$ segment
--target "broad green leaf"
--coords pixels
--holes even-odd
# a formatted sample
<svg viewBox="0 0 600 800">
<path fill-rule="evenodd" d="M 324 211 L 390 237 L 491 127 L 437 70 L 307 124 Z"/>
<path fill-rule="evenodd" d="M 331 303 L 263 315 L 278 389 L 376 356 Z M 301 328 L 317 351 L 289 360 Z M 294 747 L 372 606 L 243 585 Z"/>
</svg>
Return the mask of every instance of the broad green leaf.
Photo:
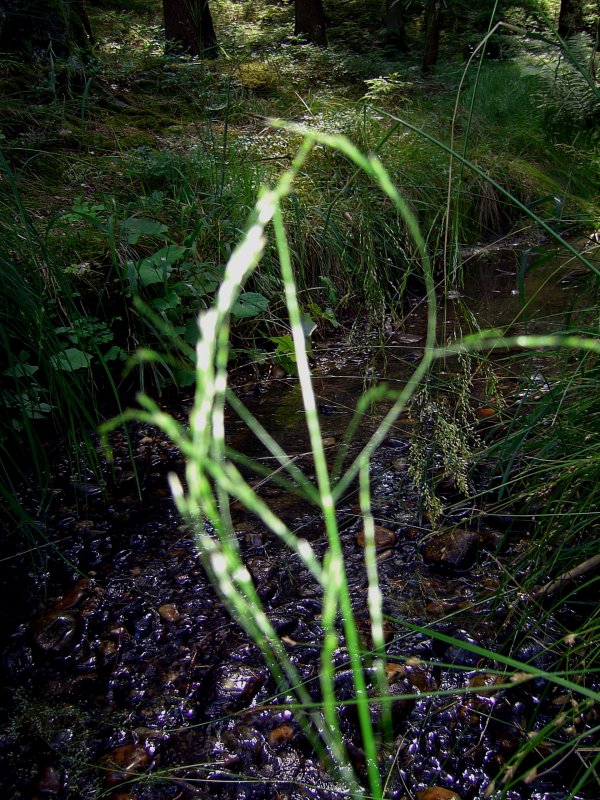
<svg viewBox="0 0 600 800">
<path fill-rule="evenodd" d="M 30 419 L 43 419 L 52 411 L 52 407 L 49 404 L 27 400 L 21 406 L 26 416 Z"/>
<path fill-rule="evenodd" d="M 159 311 L 165 311 L 169 309 L 173 309 L 181 305 L 181 298 L 175 291 L 169 291 L 165 296 L 156 298 L 151 301 L 151 305 Z"/>
<path fill-rule="evenodd" d="M 212 294 L 221 281 L 213 274 L 206 271 L 204 271 L 196 275 L 191 276 L 190 283 L 196 292 L 202 295 Z"/>
<path fill-rule="evenodd" d="M 295 360 L 295 354 L 292 356 L 288 354 L 276 354 L 274 357 L 274 362 L 283 368 L 288 375 L 295 376 L 299 373 L 297 367 Z"/>
<path fill-rule="evenodd" d="M 301 311 L 301 323 L 304 335 L 307 337 L 310 337 L 316 328 L 317 326 L 315 322 L 311 316 L 307 313 Z"/>
<path fill-rule="evenodd" d="M 121 347 L 117 345 L 113 345 L 104 355 L 103 357 L 105 361 L 121 360 L 125 360 L 127 356 L 126 352 Z"/>
<path fill-rule="evenodd" d="M 164 267 L 154 265 L 147 263 L 141 263 L 138 268 L 138 281 L 144 286 L 159 283 L 163 283 L 170 273 L 172 268 L 168 265 Z"/>
<path fill-rule="evenodd" d="M 122 223 L 122 229 L 126 236 L 127 244 L 136 244 L 141 236 L 145 234 L 152 235 L 159 235 L 168 232 L 168 226 L 163 223 L 149 219 L 132 217 L 126 220 Z"/>
<path fill-rule="evenodd" d="M 232 315 L 238 318 L 248 318 L 256 316 L 265 311 L 268 307 L 269 303 L 268 299 L 259 293 L 251 292 L 243 292 L 238 298 L 231 310 Z"/>
<path fill-rule="evenodd" d="M 17 363 L 7 369 L 2 374 L 5 376 L 17 379 L 20 378 L 25 378 L 29 377 L 38 371 L 39 367 L 37 366 L 26 363 Z"/>
<path fill-rule="evenodd" d="M 170 273 L 173 264 L 183 257 L 187 251 L 186 247 L 174 245 L 170 245 L 163 248 L 152 255 L 138 262 L 137 268 L 139 281 L 142 285 L 147 286 L 152 284 L 164 282 Z"/>
<path fill-rule="evenodd" d="M 68 348 L 63 351 L 51 357 L 50 361 L 51 365 L 54 369 L 70 372 L 80 369 L 86 368 L 90 365 L 92 358 L 90 354 L 84 352 L 77 348 Z"/>
<path fill-rule="evenodd" d="M 174 375 L 176 384 L 180 387 L 184 387 L 193 386 L 196 381 L 196 373 L 194 368 L 181 368 L 175 370 Z"/>
<path fill-rule="evenodd" d="M 287 334 L 286 335 L 269 337 L 271 341 L 277 345 L 276 349 L 276 353 L 281 354 L 292 355 L 295 359 L 295 352 L 293 340 L 291 335 Z"/>
<path fill-rule="evenodd" d="M 171 265 L 182 258 L 188 251 L 187 247 L 179 245 L 167 245 L 152 255 L 144 259 L 139 263 L 144 264 L 149 264 L 157 266 Z"/>
<path fill-rule="evenodd" d="M 194 348 L 197 344 L 200 334 L 199 330 L 197 317 L 194 316 L 189 318 L 186 322 L 185 327 L 185 331 L 183 335 L 184 340 Z"/>
</svg>

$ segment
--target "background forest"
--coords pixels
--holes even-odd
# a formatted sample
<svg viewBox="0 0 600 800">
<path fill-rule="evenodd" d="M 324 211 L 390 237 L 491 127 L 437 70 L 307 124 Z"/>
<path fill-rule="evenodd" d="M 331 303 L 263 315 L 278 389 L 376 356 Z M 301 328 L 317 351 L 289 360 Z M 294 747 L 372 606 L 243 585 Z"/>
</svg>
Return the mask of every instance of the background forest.
<svg viewBox="0 0 600 800">
<path fill-rule="evenodd" d="M 599 515 L 598 250 L 600 163 L 599 5 L 597 0 L 385 0 L 112 0 L 0 0 L 0 488 L 5 526 L 2 546 L 8 600 L 1 621 L 6 640 L 4 686 L 20 685 L 18 698 L 2 689 L 10 725 L 0 745 L 10 797 L 415 798 L 419 800 L 593 798 L 598 796 Z M 253 642 L 272 674 L 269 697 L 251 691 L 253 664 L 230 706 L 216 688 L 222 667 L 207 664 L 200 691 L 210 696 L 206 719 L 227 719 L 210 745 L 180 751 L 209 765 L 184 767 L 173 754 L 173 718 L 163 717 L 164 746 L 156 744 L 139 701 L 101 705 L 98 686 L 37 707 L 40 686 L 87 675 L 83 651 L 91 649 L 99 683 L 125 659 L 112 640 L 80 641 L 94 625 L 94 609 L 77 605 L 102 583 L 102 568 L 81 556 L 99 526 L 91 509 L 150 505 L 158 473 L 153 428 L 181 456 L 170 488 L 220 599 Z M 234 542 L 240 505 L 262 521 L 315 582 L 321 641 L 311 657 L 319 665 L 316 690 L 261 586 L 274 576 Z M 440 591 L 421 613 L 395 618 L 377 571 L 401 538 L 446 582 L 483 565 L 467 607 L 479 614 L 476 635 Z M 324 418 L 340 409 L 315 399 L 309 372 L 359 342 L 380 354 L 356 367 L 365 393 L 345 432 L 328 437 Z M 328 547 L 311 549 L 260 489 L 273 473 L 221 437 L 227 406 L 273 457 L 279 489 L 318 510 Z M 438 771 L 413 767 L 397 724 L 411 713 L 399 705 L 423 695 L 439 705 L 417 708 L 422 749 L 429 719 L 443 719 L 445 693 L 482 694 L 443 725 L 456 732 Z M 241 405 L 298 386 L 312 464 L 306 469 Z M 396 529 L 371 500 L 368 474 L 385 475 L 379 448 L 393 453 L 399 505 L 412 509 L 416 521 Z M 506 275 L 517 309 L 507 321 L 500 296 L 484 325 L 467 289 L 481 259 L 489 258 L 489 284 Z M 362 627 L 345 529 L 328 510 L 350 503 L 368 583 L 367 634 Z M 242 733 L 234 716 L 248 705 L 285 702 L 295 711 L 267 732 Z M 412 376 L 377 385 L 374 364 L 391 359 L 390 332 L 402 331 Z M 548 284 L 571 292 L 550 317 L 527 327 L 529 309 Z M 296 782 L 275 780 L 289 749 L 310 764 Z M 154 617 L 177 626 L 183 617 L 164 599 Z M 471 779 L 450 774 L 485 746 Z M 71 606 L 62 604 L 69 585 L 89 581 Z M 87 734 L 96 707 L 109 733 Z M 56 730 L 78 729 L 82 745 L 57 738 Z M 155 692 L 170 699 L 174 677 Z M 339 688 L 346 670 L 352 689 Z M 417 335 L 408 325 L 420 313 Z"/>
</svg>

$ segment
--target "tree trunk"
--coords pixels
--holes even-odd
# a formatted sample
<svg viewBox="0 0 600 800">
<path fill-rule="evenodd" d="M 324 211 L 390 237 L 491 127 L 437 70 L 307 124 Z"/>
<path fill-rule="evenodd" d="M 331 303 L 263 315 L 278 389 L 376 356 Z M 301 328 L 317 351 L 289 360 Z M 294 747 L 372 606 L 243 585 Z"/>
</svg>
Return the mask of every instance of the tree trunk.
<svg viewBox="0 0 600 800">
<path fill-rule="evenodd" d="M 84 0 L 0 0 L 0 50 L 16 51 L 28 55 L 39 55 L 47 51 L 51 45 L 54 54 L 66 58 L 79 48 L 84 48 L 94 41 Z"/>
<path fill-rule="evenodd" d="M 163 8 L 165 27 L 165 37 L 168 42 L 173 42 L 190 55 L 201 55 L 211 57 L 216 56 L 217 40 L 208 0 L 163 0 Z"/>
<path fill-rule="evenodd" d="M 428 0 L 425 12 L 425 26 L 426 34 L 424 55 L 422 65 L 422 73 L 429 73 L 436 65 L 438 60 L 441 22 L 441 0 Z"/>
<path fill-rule="evenodd" d="M 567 38 L 583 30 L 584 24 L 583 5 L 581 0 L 561 0 L 558 25 L 558 33 L 563 38 Z"/>
<path fill-rule="evenodd" d="M 295 35 L 302 36 L 310 43 L 325 47 L 327 46 L 327 38 L 325 18 L 322 0 L 295 0 Z"/>
<path fill-rule="evenodd" d="M 385 0 L 385 13 L 387 37 L 389 41 L 396 45 L 401 52 L 408 52 L 408 47 L 405 30 L 404 9 L 401 0 Z"/>
</svg>

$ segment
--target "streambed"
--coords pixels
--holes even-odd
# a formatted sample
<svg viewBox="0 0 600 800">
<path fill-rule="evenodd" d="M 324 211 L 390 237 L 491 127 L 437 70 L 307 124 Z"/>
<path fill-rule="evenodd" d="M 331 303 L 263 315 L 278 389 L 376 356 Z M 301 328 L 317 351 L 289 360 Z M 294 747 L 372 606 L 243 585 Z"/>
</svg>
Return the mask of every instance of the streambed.
<svg viewBox="0 0 600 800">
<path fill-rule="evenodd" d="M 51 502 L 39 530 L 48 544 L 4 561 L 5 583 L 0 617 L 4 631 L 2 701 L 6 723 L 0 733 L 2 797 L 13 798 L 98 798 L 153 800 L 189 798 L 332 800 L 347 796 L 316 756 L 285 699 L 278 696 L 257 649 L 230 619 L 206 579 L 190 533 L 175 511 L 166 485 L 166 473 L 184 469 L 179 453 L 155 430 L 136 424 L 129 429 L 137 470 L 131 469 L 125 433 L 114 435 L 115 461 L 102 486 L 95 476 L 74 480 L 65 459 L 57 461 Z M 474 644 L 544 666 L 543 648 L 560 639 L 560 629 L 532 630 L 515 651 L 506 650 L 512 635 L 508 612 L 494 599 L 508 554 L 527 530 L 464 502 L 450 480 L 443 489 L 451 507 L 440 534 L 433 535 L 408 472 L 415 419 L 403 416 L 372 459 L 371 480 L 381 582 L 386 614 L 394 741 L 382 748 L 382 771 L 387 777 L 387 798 L 398 798 L 484 800 L 494 774 L 514 756 L 527 732 L 549 726 L 569 700 L 564 690 L 531 680 L 510 690 L 489 691 L 497 664 L 468 648 Z M 420 357 L 424 336 L 424 307 L 417 298 L 401 326 L 390 322 L 375 334 L 359 324 L 345 341 L 314 346 L 314 371 L 321 421 L 329 452 L 335 455 L 359 393 L 383 378 L 393 387 L 404 383 Z M 322 636 L 319 588 L 297 560 L 237 503 L 231 511 L 243 554 L 269 616 L 315 700 L 319 701 L 318 660 Z M 561 283 L 561 274 L 544 285 L 554 266 L 530 274 L 527 294 L 538 296 L 526 319 L 516 322 L 515 260 L 504 251 L 492 259 L 474 257 L 465 296 L 449 300 L 439 319 L 448 335 L 464 326 L 464 301 L 483 325 L 510 326 L 514 332 L 547 331 L 577 292 L 573 282 Z M 294 379 L 266 377 L 237 387 L 245 402 L 301 467 L 310 470 L 298 389 Z M 355 492 L 350 491 L 338 507 L 342 541 L 355 610 L 368 646 L 369 636 L 362 528 Z M 266 480 L 259 493 L 321 555 L 325 549 L 322 521 L 315 511 Z M 341 723 L 348 751 L 359 776 L 365 769 L 354 709 L 347 654 L 342 642 L 334 657 Z M 561 768 L 504 791 L 506 800 L 560 800 L 567 797 L 574 763 L 568 757 Z M 231 444 L 268 465 L 260 446 L 232 419 Z M 375 407 L 366 415 L 352 444 L 354 453 L 382 417 L 386 407 Z M 457 640 L 452 643 L 406 628 L 406 622 L 421 626 L 436 622 L 436 630 Z M 515 377 L 500 365 L 505 395 L 515 390 Z M 567 741 L 570 734 L 556 724 L 555 741 Z M 594 708 L 576 724 L 593 726 Z M 469 690 L 430 698 L 429 691 Z M 487 409 L 486 397 L 474 391 L 475 402 Z M 531 754 L 531 767 L 545 755 L 539 749 Z M 174 412 L 183 422 L 186 404 Z M 440 787 L 438 794 L 424 795 L 428 787 Z M 491 421 L 482 413 L 482 434 Z M 54 542 L 65 558 L 54 558 Z"/>
</svg>

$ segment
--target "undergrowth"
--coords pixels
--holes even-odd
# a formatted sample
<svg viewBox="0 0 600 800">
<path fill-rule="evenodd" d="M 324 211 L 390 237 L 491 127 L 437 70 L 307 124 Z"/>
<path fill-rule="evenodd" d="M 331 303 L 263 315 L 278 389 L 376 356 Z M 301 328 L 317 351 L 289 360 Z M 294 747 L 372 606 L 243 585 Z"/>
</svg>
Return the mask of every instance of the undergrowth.
<svg viewBox="0 0 600 800">
<path fill-rule="evenodd" d="M 302 713 L 297 720 L 335 779 L 343 783 L 352 797 L 384 797 L 384 777 L 380 770 L 379 748 L 392 740 L 394 694 L 389 690 L 382 594 L 377 566 L 375 532 L 370 495 L 370 460 L 437 359 L 459 356 L 464 372 L 455 420 L 441 414 L 424 393 L 419 403 L 421 422 L 433 430 L 431 445 L 442 453 L 444 468 L 462 495 L 469 495 L 467 463 L 472 456 L 464 437 L 472 422 L 467 393 L 471 377 L 468 353 L 509 346 L 540 348 L 554 344 L 586 348 L 594 358 L 600 350 L 594 337 L 503 337 L 496 332 L 483 332 L 445 346 L 436 347 L 437 336 L 435 287 L 426 244 L 413 213 L 375 156 L 365 157 L 344 138 L 307 130 L 304 144 L 292 166 L 272 190 L 262 192 L 242 240 L 230 258 L 214 304 L 199 317 L 200 338 L 197 345 L 196 393 L 187 431 L 147 396 L 140 396 L 141 410 L 132 410 L 110 424 L 105 431 L 133 418 L 159 427 L 179 448 L 186 458 L 185 487 L 181 477 L 172 473 L 169 481 L 177 507 L 194 532 L 203 563 L 228 610 L 259 647 L 283 697 L 291 694 Z M 427 287 L 428 325 L 422 359 L 403 389 L 392 391 L 380 387 L 367 391 L 357 404 L 357 420 L 376 399 L 393 400 L 375 432 L 346 465 L 339 455 L 332 474 L 327 463 L 312 381 L 305 334 L 281 207 L 310 153 L 318 145 L 334 147 L 373 180 L 394 205 L 410 232 Z M 595 652 L 595 623 L 580 621 L 576 629 L 558 635 L 553 617 L 537 614 L 535 627 L 526 621 L 533 604 L 546 598 L 532 593 L 519 605 L 503 607 L 491 649 L 447 635 L 443 629 L 393 619 L 397 628 L 428 635 L 448 646 L 466 649 L 480 659 L 473 661 L 492 686 L 515 687 L 532 679 L 574 698 L 576 711 L 590 721 L 582 729 L 573 711 L 549 721 L 542 715 L 528 723 L 528 733 L 490 781 L 485 796 L 505 798 L 518 783 L 533 783 L 559 760 L 585 749 L 596 729 L 593 708 L 599 697 L 594 673 L 586 680 L 588 654 Z M 231 312 L 249 276 L 257 269 L 266 247 L 266 225 L 272 222 L 282 275 L 314 471 L 314 483 L 227 388 Z M 229 508 L 232 501 L 243 503 L 292 552 L 322 588 L 321 615 L 323 630 L 319 667 L 320 697 L 316 704 L 298 675 L 283 638 L 277 636 L 241 555 Z M 239 469 L 250 465 L 227 445 L 228 407 L 254 432 L 281 467 L 289 492 L 303 497 L 321 512 L 328 548 L 319 559 L 309 541 L 298 536 L 258 494 Z M 358 478 L 360 509 L 363 520 L 371 649 L 364 649 L 350 595 L 336 508 L 347 489 Z M 345 647 L 354 682 L 353 694 L 366 766 L 364 772 L 357 773 L 343 733 L 331 659 L 340 644 Z M 594 759 L 584 761 L 575 778 L 577 790 L 594 784 Z M 477 705 L 494 720 L 494 703 Z M 339 453 L 352 438 L 352 421 Z M 497 595 L 506 602 L 509 591 Z M 531 570 L 539 577 L 541 564 Z M 414 659 L 407 658 L 406 666 L 414 666 Z M 403 669 L 393 659 L 392 669 Z"/>
<path fill-rule="evenodd" d="M 36 483 L 46 484 L 45 435 L 54 422 L 80 453 L 81 437 L 101 418 L 110 393 L 116 406 L 134 388 L 144 388 L 143 410 L 124 415 L 158 424 L 186 456 L 186 487 L 175 475 L 170 482 L 178 509 L 193 527 L 206 568 L 232 614 L 259 645 L 283 696 L 291 693 L 303 709 L 300 722 L 327 766 L 355 797 L 384 797 L 378 747 L 389 734 L 386 650 L 369 487 L 369 460 L 436 359 L 500 348 L 566 347 L 569 354 L 538 396 L 527 386 L 497 444 L 483 451 L 498 515 L 518 506 L 536 533 L 515 558 L 495 606 L 515 621 L 514 648 L 499 638 L 493 650 L 470 648 L 510 685 L 536 679 L 567 691 L 573 709 L 589 710 L 598 699 L 594 660 L 598 653 L 597 614 L 588 597 L 597 587 L 593 564 L 574 578 L 568 571 L 594 560 L 597 543 L 597 326 L 566 329 L 567 337 L 505 338 L 496 332 L 435 347 L 436 279 L 442 295 L 456 290 L 462 276 L 461 247 L 510 235 L 516 223 L 535 224 L 577 256 L 559 232 L 597 225 L 598 157 L 594 126 L 599 98 L 590 70 L 575 66 L 594 49 L 583 37 L 561 50 L 548 41 L 514 38 L 511 61 L 483 61 L 479 73 L 453 62 L 428 79 L 402 56 L 383 78 L 377 71 L 390 55 L 313 48 L 291 41 L 282 49 L 275 19 L 264 38 L 257 11 L 243 3 L 248 28 L 225 17 L 223 58 L 211 63 L 164 55 L 157 23 L 128 11 L 95 12 L 100 41 L 94 65 L 68 64 L 34 73 L 25 98 L 20 88 L 3 99 L 0 229 L 5 240 L 1 294 L 3 496 L 15 510 L 15 440 L 33 461 Z M 390 308 L 398 318 L 410 294 L 427 295 L 430 325 L 423 360 L 403 390 L 385 396 L 393 405 L 359 456 L 332 478 L 328 470 L 311 381 L 306 333 L 359 305 L 375 317 Z M 245 503 L 295 554 L 323 589 L 319 703 L 314 703 L 265 613 L 240 554 L 228 510 L 231 499 Z M 304 475 L 226 388 L 231 353 L 261 363 L 273 358 L 300 381 L 316 476 Z M 306 540 L 296 537 L 245 481 L 224 436 L 226 403 L 259 437 L 287 475 L 288 486 L 322 511 L 329 550 L 321 561 Z M 490 795 L 505 798 L 517 781 L 533 779 L 567 752 L 585 753 L 570 796 L 595 784 L 597 762 L 572 710 L 560 725 L 536 724 L 501 770 Z M 345 491 L 358 481 L 364 529 L 372 650 L 364 650 L 354 616 L 334 509 Z M 426 394 L 421 395 L 421 422 L 442 449 L 442 465 L 464 496 L 472 489 L 466 465 L 480 441 L 470 435 L 468 415 L 445 416 Z M 365 759 L 365 775 L 357 775 L 341 734 L 331 655 L 341 642 L 347 648 Z M 160 410 L 154 399 L 167 385 L 186 386 L 197 382 L 189 432 Z M 17 63 L 5 60 L 1 80 L 19 87 Z M 534 635 L 542 643 L 532 656 L 516 645 Z M 357 417 L 383 392 L 377 388 L 360 400 Z M 585 612 L 563 618 L 565 597 Z M 299 119 L 300 126 L 268 122 L 265 116 Z M 382 736 L 370 713 L 376 703 L 381 708 Z M 583 255 L 579 265 L 598 275 L 598 267 Z M 432 518 L 445 513 L 431 493 Z M 421 632 L 443 641 L 444 634 L 424 627 Z M 275 241 L 264 238 L 272 222 Z M 428 480 L 426 458 L 419 475 Z"/>
</svg>

